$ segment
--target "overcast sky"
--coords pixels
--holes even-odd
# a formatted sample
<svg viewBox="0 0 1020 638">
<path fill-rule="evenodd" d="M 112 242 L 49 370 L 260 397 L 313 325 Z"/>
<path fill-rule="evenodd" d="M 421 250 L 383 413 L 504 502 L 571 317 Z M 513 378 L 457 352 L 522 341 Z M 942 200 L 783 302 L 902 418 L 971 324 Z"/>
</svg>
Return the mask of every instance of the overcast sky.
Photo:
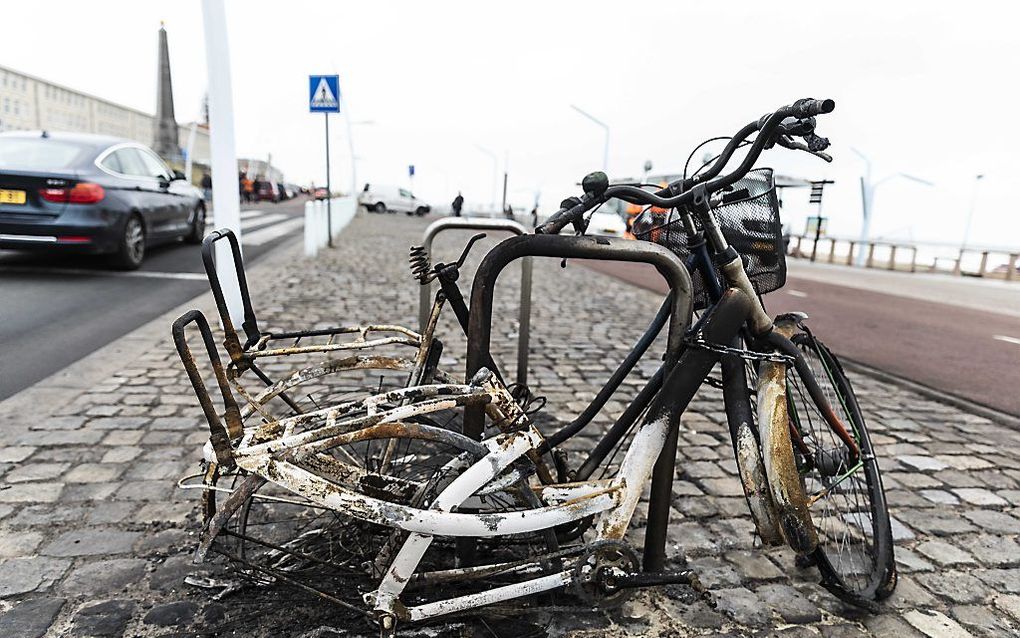
<svg viewBox="0 0 1020 638">
<path fill-rule="evenodd" d="M 602 165 L 602 131 L 569 108 L 575 103 L 611 126 L 609 171 L 612 176 L 639 175 L 644 160 L 652 160 L 656 172 L 679 172 L 693 145 L 708 137 L 728 134 L 773 108 L 805 96 L 835 98 L 838 110 L 820 121 L 819 132 L 832 140 L 833 164 L 785 151 L 767 152 L 762 162 L 788 174 L 837 182 L 826 190 L 825 211 L 833 234 L 855 235 L 860 227 L 860 178 L 865 166 L 851 145 L 872 158 L 874 179 L 904 171 L 935 183 L 932 188 L 899 178 L 883 183 L 875 195 L 875 236 L 960 241 L 978 172 L 985 175 L 978 194 L 972 242 L 1020 246 L 1020 210 L 1017 112 L 1020 69 L 1016 3 L 998 2 L 883 2 L 785 4 L 757 2 L 374 2 L 227 2 L 238 153 L 263 158 L 268 152 L 293 182 L 323 181 L 323 116 L 307 113 L 308 73 L 337 73 L 353 120 L 375 122 L 353 127 L 360 180 L 407 185 L 407 164 L 416 164 L 415 191 L 427 199 L 446 204 L 461 189 L 468 201 L 489 201 L 494 163 L 478 146 L 509 159 L 511 200 L 529 208 L 538 192 L 545 210 L 579 189 L 573 184 Z M 0 63 L 149 112 L 155 111 L 157 27 L 165 19 L 169 38 L 178 120 L 195 119 L 207 84 L 200 2 L 41 2 L 5 4 Z M 346 131 L 337 117 L 331 127 L 334 183 L 346 187 L 351 180 Z M 787 195 L 784 215 L 798 232 L 809 209 L 805 195 Z"/>
</svg>

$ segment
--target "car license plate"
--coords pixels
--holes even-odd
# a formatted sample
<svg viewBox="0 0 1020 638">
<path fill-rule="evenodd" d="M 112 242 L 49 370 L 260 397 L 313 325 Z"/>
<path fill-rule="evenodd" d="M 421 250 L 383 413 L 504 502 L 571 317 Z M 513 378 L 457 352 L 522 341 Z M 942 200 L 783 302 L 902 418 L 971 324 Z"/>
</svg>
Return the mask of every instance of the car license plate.
<svg viewBox="0 0 1020 638">
<path fill-rule="evenodd" d="M 0 204 L 7 204 L 24 205 L 26 202 L 26 195 L 25 191 L 17 190 L 10 190 L 0 189 Z"/>
</svg>

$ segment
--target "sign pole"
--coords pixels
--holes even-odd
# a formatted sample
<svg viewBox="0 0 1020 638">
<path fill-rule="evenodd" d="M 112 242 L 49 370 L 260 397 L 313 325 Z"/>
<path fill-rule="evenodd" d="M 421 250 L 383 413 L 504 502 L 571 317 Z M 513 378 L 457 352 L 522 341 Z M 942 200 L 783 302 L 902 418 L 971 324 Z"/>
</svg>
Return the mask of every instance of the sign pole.
<svg viewBox="0 0 1020 638">
<path fill-rule="evenodd" d="M 332 199 L 330 165 L 329 136 L 329 113 L 340 113 L 339 88 L 339 79 L 337 75 L 310 75 L 309 80 L 309 110 L 313 113 L 323 113 L 325 117 L 326 187 L 327 193 L 326 201 L 327 223 L 327 244 L 330 248 L 334 247 L 332 229 L 332 216 L 331 203 Z"/>
<path fill-rule="evenodd" d="M 331 203 L 332 195 L 331 191 L 330 170 L 329 134 L 328 119 L 329 113 L 324 113 L 325 123 L 325 140 L 326 164 L 327 216 L 327 223 L 328 245 L 331 249 L 333 246 Z"/>
</svg>

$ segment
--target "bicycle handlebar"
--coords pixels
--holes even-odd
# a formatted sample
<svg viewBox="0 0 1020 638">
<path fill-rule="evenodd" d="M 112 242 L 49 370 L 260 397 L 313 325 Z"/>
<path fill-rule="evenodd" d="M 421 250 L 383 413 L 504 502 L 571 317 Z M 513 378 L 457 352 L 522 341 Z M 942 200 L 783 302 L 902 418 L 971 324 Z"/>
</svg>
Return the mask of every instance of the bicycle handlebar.
<svg viewBox="0 0 1020 638">
<path fill-rule="evenodd" d="M 830 99 L 804 98 L 744 126 L 728 143 L 718 158 L 705 173 L 671 183 L 659 191 L 651 192 L 633 185 L 619 185 L 611 186 L 598 196 L 586 194 L 571 206 L 564 205 L 544 223 L 535 229 L 535 234 L 556 234 L 569 224 L 579 220 L 584 213 L 611 198 L 615 197 L 634 204 L 655 206 L 668 209 L 692 203 L 694 186 L 704 183 L 706 191 L 710 193 L 720 190 L 736 182 L 749 172 L 766 146 L 774 142 L 773 136 L 787 118 L 805 119 L 832 112 L 836 103 Z M 759 132 L 746 156 L 738 167 L 729 174 L 718 177 L 739 146 L 755 131 Z M 826 146 L 828 141 L 813 134 L 813 122 L 804 125 L 811 130 L 805 134 L 811 137 L 808 145 L 792 144 L 781 144 L 789 148 L 804 149 L 825 159 L 832 159 L 820 152 L 821 140 Z"/>
<path fill-rule="evenodd" d="M 825 99 L 819 100 L 810 98 L 807 98 L 796 101 L 791 107 L 794 111 L 796 117 L 806 118 L 829 113 L 833 111 L 835 107 L 835 102 L 831 99 Z"/>
<path fill-rule="evenodd" d="M 558 211 L 552 215 L 542 224 L 535 228 L 535 234 L 557 234 L 565 227 L 598 203 L 597 199 L 586 194 L 579 199 L 574 197 L 570 199 L 577 200 L 578 204 L 568 207 L 563 207 Z"/>
</svg>

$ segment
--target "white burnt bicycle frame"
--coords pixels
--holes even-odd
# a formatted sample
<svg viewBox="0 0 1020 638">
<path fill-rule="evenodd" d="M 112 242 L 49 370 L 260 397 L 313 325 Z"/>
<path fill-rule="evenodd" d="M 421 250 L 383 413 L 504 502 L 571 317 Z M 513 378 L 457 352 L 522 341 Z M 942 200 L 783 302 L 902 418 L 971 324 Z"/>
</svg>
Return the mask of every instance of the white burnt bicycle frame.
<svg viewBox="0 0 1020 638">
<path fill-rule="evenodd" d="M 431 336 L 446 294 L 438 294 L 430 323 L 422 335 L 395 325 L 375 327 L 397 333 L 386 342 L 418 347 L 414 359 L 388 360 L 381 367 L 410 372 L 409 388 L 359 402 L 330 407 L 246 429 L 231 425 L 232 400 L 222 367 L 216 371 L 226 408 L 226 428 L 195 385 L 212 430 L 217 462 L 225 466 L 235 464 L 252 473 L 247 487 L 236 491 L 216 516 L 221 519 L 268 479 L 324 507 L 411 533 L 389 566 L 379 588 L 368 597 L 381 625 L 392 627 L 395 620 L 421 620 L 572 584 L 578 571 L 559 570 L 478 593 L 406 608 L 398 599 L 409 581 L 423 575 L 414 573 L 434 536 L 484 538 L 546 530 L 573 521 L 595 516 L 596 542 L 622 539 L 646 482 L 653 481 L 643 570 L 652 573 L 661 571 L 680 416 L 719 358 L 727 355 L 717 348 L 684 345 L 691 321 L 691 281 L 686 267 L 670 251 L 658 245 L 600 238 L 539 235 L 517 237 L 503 242 L 487 255 L 474 280 L 468 327 L 468 385 L 427 383 L 435 370 Z M 488 350 L 493 288 L 500 271 L 513 260 L 526 256 L 575 257 L 654 263 L 670 284 L 671 293 L 645 334 L 586 411 L 569 426 L 546 440 L 532 425 L 498 377 Z M 370 497 L 351 487 L 366 471 L 334 460 L 347 481 L 327 481 L 302 469 L 291 459 L 335 448 L 352 439 L 397 436 L 443 439 L 478 457 L 424 509 Z M 543 484 L 535 487 L 544 505 L 520 512 L 473 514 L 463 510 L 475 495 L 502 489 L 529 478 L 514 465 L 526 457 L 541 466 L 541 455 L 578 431 L 600 410 L 670 317 L 665 362 L 583 464 L 574 482 L 554 482 L 546 468 Z M 714 296 L 715 302 L 693 331 L 701 344 L 730 344 L 745 326 L 796 361 L 799 351 L 773 327 L 736 259 L 720 268 L 730 288 Z M 331 372 L 312 366 L 274 385 L 253 365 L 254 357 L 371 348 L 383 341 L 267 349 L 270 336 L 259 333 L 239 268 L 244 295 L 247 345 L 226 343 L 233 363 L 252 368 L 270 387 L 257 397 L 246 396 L 249 414 L 269 397 L 286 398 L 286 390 L 311 375 Z M 465 436 L 425 425 L 404 423 L 406 417 L 464 405 Z M 636 431 L 614 479 L 588 481 L 592 471 L 624 437 L 647 407 L 648 415 Z M 548 571 L 548 563 L 535 560 L 502 565 L 465 567 L 444 577 Z M 486 414 L 493 423 L 512 423 L 519 429 L 475 441 L 483 432 Z M 191 357 L 183 338 L 184 325 L 199 319 L 186 315 L 174 327 L 179 350 Z M 199 323 L 215 368 L 217 359 L 204 318 Z M 352 369 L 380 364 L 370 356 L 347 360 Z M 342 415 L 367 408 L 370 414 L 346 423 Z M 467 564 L 473 561 L 469 542 L 459 548 Z M 204 534 L 203 547 L 215 537 L 215 521 Z M 323 423 L 295 434 L 293 427 L 318 421 Z M 375 328 L 332 329 L 336 335 Z M 272 335 L 288 339 L 311 332 Z M 216 295 L 223 319 L 222 295 Z M 406 402 L 385 410 L 381 405 Z"/>
</svg>

